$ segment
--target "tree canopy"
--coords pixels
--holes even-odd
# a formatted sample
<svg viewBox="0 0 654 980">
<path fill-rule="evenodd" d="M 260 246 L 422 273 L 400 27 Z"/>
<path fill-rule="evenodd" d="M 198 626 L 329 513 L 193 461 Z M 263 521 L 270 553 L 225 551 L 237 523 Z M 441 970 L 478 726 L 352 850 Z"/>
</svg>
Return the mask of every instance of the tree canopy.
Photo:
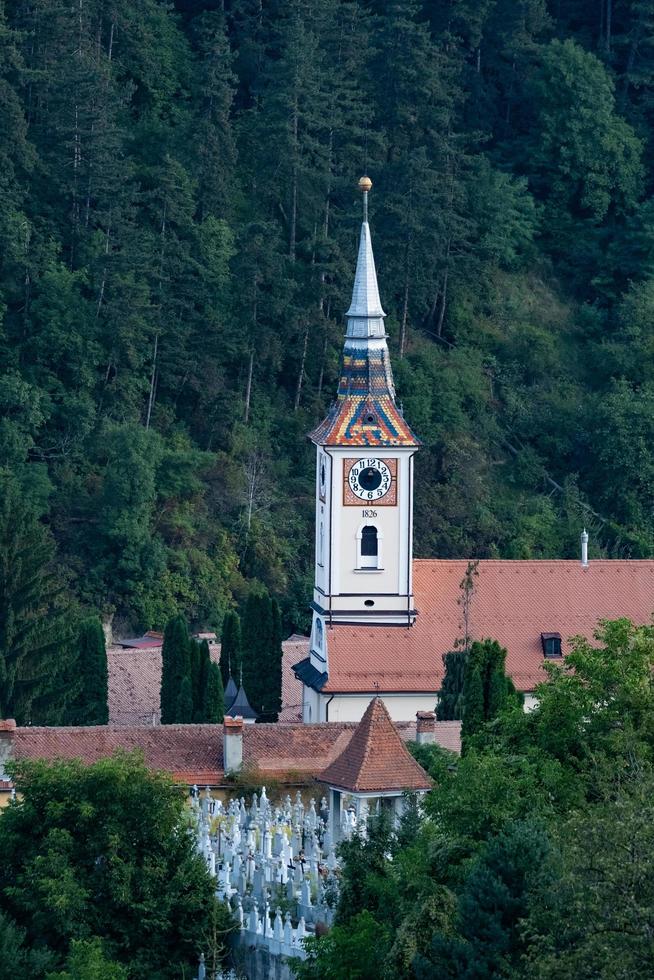
<svg viewBox="0 0 654 980">
<path fill-rule="evenodd" d="M 602 624 L 594 643 L 578 638 L 564 664 L 547 663 L 550 679 L 537 688 L 538 705 L 528 714 L 510 697 L 493 717 L 480 724 L 486 737 L 475 736 L 461 759 L 432 744 L 414 746 L 415 755 L 435 780 L 420 812 L 411 807 L 394 835 L 383 819 L 372 824 L 366 839 L 356 838 L 343 846 L 343 886 L 333 932 L 309 943 L 309 957 L 299 970 L 302 980 L 341 975 L 399 978 L 470 980 L 593 977 L 620 978 L 648 976 L 651 961 L 652 865 L 654 762 L 654 629 L 619 620 Z"/>
<path fill-rule="evenodd" d="M 372 178 L 371 223 L 399 399 L 422 443 L 415 479 L 416 554 L 424 557 L 568 557 L 576 555 L 581 523 L 590 525 L 591 554 L 642 557 L 653 552 L 650 330 L 654 229 L 651 164 L 654 36 L 648 4 L 403 2 L 344 0 L 162 4 L 88 1 L 78 8 L 13 0 L 0 5 L 0 457 L 45 531 L 69 601 L 127 631 L 161 627 L 177 613 L 194 626 L 220 628 L 227 609 L 244 609 L 249 593 L 264 587 L 280 602 L 284 631 L 306 630 L 312 561 L 313 467 L 306 437 L 334 397 L 360 217 L 354 186 L 365 169 Z"/>
<path fill-rule="evenodd" d="M 0 815 L 0 845 L 5 859 L 0 870 L 0 940 L 4 942 L 11 919 L 26 966 L 34 972 L 19 974 L 40 979 L 49 967 L 48 978 L 79 980 L 135 978 L 145 976 L 161 980 L 195 968 L 200 950 L 208 950 L 214 924 L 223 942 L 231 926 L 231 912 L 215 898 L 215 887 L 186 819 L 184 795 L 168 776 L 147 770 L 139 757 L 125 755 L 108 758 L 88 767 L 79 762 L 25 761 L 13 764 L 12 773 L 19 795 Z"/>
</svg>

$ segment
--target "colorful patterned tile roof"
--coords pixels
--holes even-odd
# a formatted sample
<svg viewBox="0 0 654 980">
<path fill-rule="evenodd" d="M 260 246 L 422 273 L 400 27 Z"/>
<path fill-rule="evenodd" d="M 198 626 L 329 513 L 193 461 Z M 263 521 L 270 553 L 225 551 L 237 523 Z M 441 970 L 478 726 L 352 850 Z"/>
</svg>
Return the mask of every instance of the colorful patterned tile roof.
<svg viewBox="0 0 654 980">
<path fill-rule="evenodd" d="M 319 445 L 353 447 L 394 447 L 399 446 L 418 447 L 420 442 L 405 421 L 390 394 L 375 396 L 346 396 L 338 399 L 327 418 L 309 435 L 313 442 Z"/>
</svg>

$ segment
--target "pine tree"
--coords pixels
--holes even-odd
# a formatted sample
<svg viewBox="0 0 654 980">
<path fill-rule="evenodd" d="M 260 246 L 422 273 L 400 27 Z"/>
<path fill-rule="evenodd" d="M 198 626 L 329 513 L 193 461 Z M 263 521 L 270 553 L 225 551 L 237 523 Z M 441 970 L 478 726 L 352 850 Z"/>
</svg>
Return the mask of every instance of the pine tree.
<svg viewBox="0 0 654 980">
<path fill-rule="evenodd" d="M 204 690 L 203 709 L 203 722 L 208 723 L 219 723 L 223 721 L 224 713 L 224 694 L 220 670 L 218 665 L 210 662 L 209 666 L 207 683 Z"/>
<path fill-rule="evenodd" d="M 70 617 L 64 605 L 62 591 L 55 572 L 55 550 L 51 535 L 39 521 L 34 508 L 29 504 L 16 480 L 5 471 L 0 471 L 0 717 L 14 717 L 19 724 L 57 724 L 64 718 L 67 707 L 77 694 L 78 682 L 75 672 L 75 649 L 71 634 Z"/>
<path fill-rule="evenodd" d="M 193 704 L 190 671 L 190 642 L 186 620 L 179 614 L 169 621 L 165 628 L 162 652 L 161 711 L 161 724 L 170 724 L 179 721 L 178 713 L 180 706 L 188 715 L 188 720 L 192 720 Z M 183 681 L 188 681 L 182 702 L 181 698 Z"/>
<path fill-rule="evenodd" d="M 226 688 L 230 677 L 234 678 L 237 683 L 240 675 L 242 656 L 241 622 L 237 612 L 229 610 L 224 616 L 221 644 L 220 667 L 222 677 L 223 687 Z"/>
<path fill-rule="evenodd" d="M 106 725 L 109 719 L 108 712 L 108 671 L 104 632 L 100 620 L 96 617 L 89 617 L 80 624 L 77 643 L 78 656 L 76 666 L 81 685 L 81 690 L 76 700 L 72 715 L 73 723 L 79 725 Z"/>
</svg>

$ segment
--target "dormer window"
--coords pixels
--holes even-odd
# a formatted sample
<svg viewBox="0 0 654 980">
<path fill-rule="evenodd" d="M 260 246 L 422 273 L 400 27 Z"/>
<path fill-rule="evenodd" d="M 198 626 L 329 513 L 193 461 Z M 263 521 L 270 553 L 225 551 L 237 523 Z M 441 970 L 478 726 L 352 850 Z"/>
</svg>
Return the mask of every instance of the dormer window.
<svg viewBox="0 0 654 980">
<path fill-rule="evenodd" d="M 547 633 L 541 633 L 541 642 L 543 650 L 543 654 L 546 659 L 554 659 L 562 657 L 562 641 L 561 634 L 557 632 L 549 632 Z"/>
</svg>

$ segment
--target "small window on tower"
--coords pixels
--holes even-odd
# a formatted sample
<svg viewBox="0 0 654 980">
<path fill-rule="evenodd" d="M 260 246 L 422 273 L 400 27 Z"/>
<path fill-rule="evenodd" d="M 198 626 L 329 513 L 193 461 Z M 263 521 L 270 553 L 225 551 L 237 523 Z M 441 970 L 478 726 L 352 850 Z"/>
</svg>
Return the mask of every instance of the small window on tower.
<svg viewBox="0 0 654 980">
<path fill-rule="evenodd" d="M 548 659 L 553 659 L 562 657 L 562 641 L 561 634 L 557 632 L 551 632 L 547 633 L 541 633 L 541 641 L 544 657 Z"/>
<path fill-rule="evenodd" d="M 362 529 L 361 546 L 361 556 L 378 556 L 378 539 L 377 528 L 373 526 L 367 526 Z"/>
</svg>

